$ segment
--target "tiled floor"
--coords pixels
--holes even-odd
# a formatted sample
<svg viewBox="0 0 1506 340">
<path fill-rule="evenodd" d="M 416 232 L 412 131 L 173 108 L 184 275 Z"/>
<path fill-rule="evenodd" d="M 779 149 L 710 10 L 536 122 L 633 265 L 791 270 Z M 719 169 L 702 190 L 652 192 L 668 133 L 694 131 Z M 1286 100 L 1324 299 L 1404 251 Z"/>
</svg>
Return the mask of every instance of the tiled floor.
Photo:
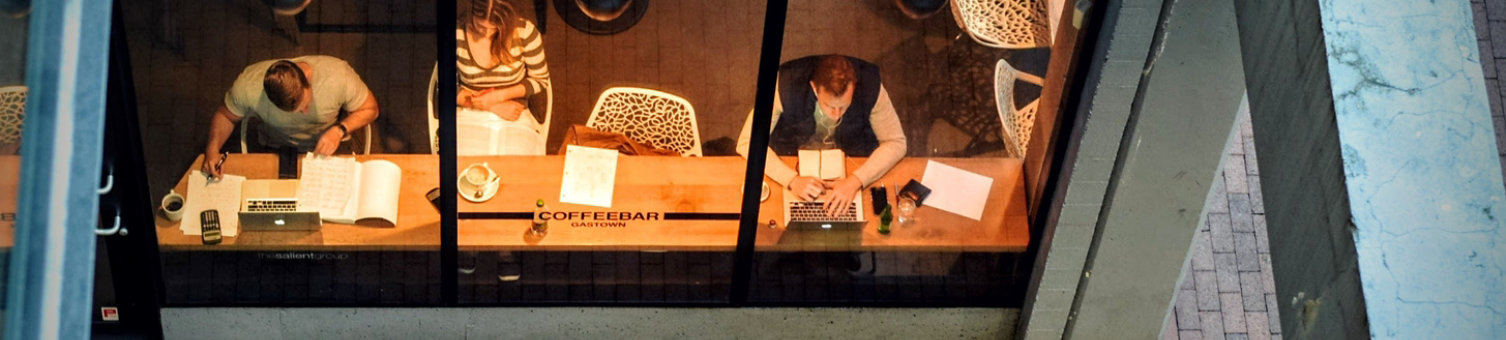
<svg viewBox="0 0 1506 340">
<path fill-rule="evenodd" d="M 27 39 L 27 21 L 29 17 L 16 18 L 6 15 L 0 15 L 0 33 L 0 49 L 0 87 L 24 84 L 26 43 Z"/>
<path fill-rule="evenodd" d="M 810 55 L 835 53 L 853 56 L 878 64 L 882 71 L 883 82 L 902 120 L 909 143 L 909 153 L 914 156 L 944 155 L 962 151 L 975 137 L 982 141 L 997 142 L 1001 130 L 993 90 L 994 63 L 1005 58 L 1015 67 L 1030 74 L 1043 75 L 1050 57 L 1047 49 L 1014 51 L 984 47 L 965 37 L 947 11 L 919 20 L 906 17 L 888 1 L 832 1 L 796 0 L 789 3 L 781 61 Z M 1039 95 L 1040 87 L 1016 86 L 1017 103 L 1023 104 Z"/>
<path fill-rule="evenodd" d="M 249 63 L 275 58 L 317 54 L 336 56 L 349 62 L 379 99 L 382 115 L 376 124 L 383 133 L 422 148 L 427 136 L 420 124 L 426 125 L 423 94 L 435 59 L 434 34 L 391 33 L 381 34 L 329 33 L 303 33 L 297 45 L 277 30 L 268 8 L 256 0 L 218 1 L 154 0 L 134 2 L 122 8 L 130 53 L 151 194 L 159 198 L 203 149 L 207 136 L 207 123 L 235 76 Z M 345 23 L 356 17 L 367 23 L 397 25 L 434 24 L 434 6 L 406 0 L 316 0 L 306 12 L 311 23 Z"/>
<path fill-rule="evenodd" d="M 1166 326 L 1166 339 L 1279 339 L 1281 331 L 1276 311 L 1275 290 L 1270 261 L 1268 237 L 1248 111 L 1239 114 L 1240 126 L 1229 148 L 1222 175 L 1223 180 L 1215 182 L 1216 193 L 1203 225 L 1195 236 L 1193 252 L 1175 300 L 1173 315 Z"/>
</svg>

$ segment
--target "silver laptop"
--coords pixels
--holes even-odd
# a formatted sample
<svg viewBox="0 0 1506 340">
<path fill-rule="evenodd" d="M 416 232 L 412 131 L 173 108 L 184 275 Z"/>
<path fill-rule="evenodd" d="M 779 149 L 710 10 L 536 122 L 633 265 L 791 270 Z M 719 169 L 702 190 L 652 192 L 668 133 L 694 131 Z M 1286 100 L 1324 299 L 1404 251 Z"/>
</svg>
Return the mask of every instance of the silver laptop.
<svg viewBox="0 0 1506 340">
<path fill-rule="evenodd" d="M 323 226 L 318 211 L 299 211 L 296 197 L 299 181 L 295 179 L 289 180 L 246 180 L 242 186 L 242 205 L 238 215 L 241 230 L 248 231 L 317 231 Z"/>
<path fill-rule="evenodd" d="M 854 196 L 854 200 L 848 209 L 837 216 L 828 216 L 825 207 L 825 202 L 817 201 L 802 201 L 788 190 L 784 190 L 784 221 L 786 221 L 786 228 L 793 229 L 845 229 L 860 230 L 866 223 L 861 192 Z"/>
</svg>

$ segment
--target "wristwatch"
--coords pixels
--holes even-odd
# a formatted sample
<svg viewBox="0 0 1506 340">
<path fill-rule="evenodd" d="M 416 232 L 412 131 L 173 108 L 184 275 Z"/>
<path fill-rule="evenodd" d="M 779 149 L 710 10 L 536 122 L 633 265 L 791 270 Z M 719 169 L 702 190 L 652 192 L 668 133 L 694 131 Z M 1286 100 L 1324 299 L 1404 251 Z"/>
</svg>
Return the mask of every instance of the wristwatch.
<svg viewBox="0 0 1506 340">
<path fill-rule="evenodd" d="M 335 127 L 337 127 L 342 133 L 342 139 L 348 136 L 348 129 L 342 124 L 344 123 L 337 123 Z"/>
</svg>

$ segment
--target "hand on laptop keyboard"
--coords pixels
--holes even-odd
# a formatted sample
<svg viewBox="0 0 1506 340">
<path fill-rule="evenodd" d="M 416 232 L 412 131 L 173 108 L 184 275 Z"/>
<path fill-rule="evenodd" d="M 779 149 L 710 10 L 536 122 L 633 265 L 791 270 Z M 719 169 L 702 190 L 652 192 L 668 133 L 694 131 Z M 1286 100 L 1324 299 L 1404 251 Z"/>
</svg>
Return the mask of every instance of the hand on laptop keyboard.
<svg viewBox="0 0 1506 340">
<path fill-rule="evenodd" d="M 861 188 L 862 184 L 857 178 L 850 176 L 841 179 L 824 183 L 830 189 L 819 199 L 828 203 L 826 206 L 828 216 L 838 216 L 849 208 L 853 201 L 854 197 Z"/>
<path fill-rule="evenodd" d="M 788 186 L 792 193 L 799 199 L 805 201 L 810 201 L 822 196 L 822 194 L 827 188 L 826 184 L 816 178 L 812 177 L 800 176 L 792 179 Z"/>
</svg>

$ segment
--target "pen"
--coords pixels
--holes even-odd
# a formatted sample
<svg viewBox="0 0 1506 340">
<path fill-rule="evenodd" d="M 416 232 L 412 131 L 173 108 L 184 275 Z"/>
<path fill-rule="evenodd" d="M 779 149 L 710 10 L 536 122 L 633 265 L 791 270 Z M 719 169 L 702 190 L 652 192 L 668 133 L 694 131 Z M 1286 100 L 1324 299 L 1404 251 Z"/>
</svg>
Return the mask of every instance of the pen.
<svg viewBox="0 0 1506 340">
<path fill-rule="evenodd" d="M 222 172 L 223 166 L 229 155 L 228 151 L 222 151 L 222 156 L 220 160 L 214 165 L 214 170 L 217 172 Z M 212 174 L 206 174 L 210 179 L 214 178 Z"/>
</svg>

